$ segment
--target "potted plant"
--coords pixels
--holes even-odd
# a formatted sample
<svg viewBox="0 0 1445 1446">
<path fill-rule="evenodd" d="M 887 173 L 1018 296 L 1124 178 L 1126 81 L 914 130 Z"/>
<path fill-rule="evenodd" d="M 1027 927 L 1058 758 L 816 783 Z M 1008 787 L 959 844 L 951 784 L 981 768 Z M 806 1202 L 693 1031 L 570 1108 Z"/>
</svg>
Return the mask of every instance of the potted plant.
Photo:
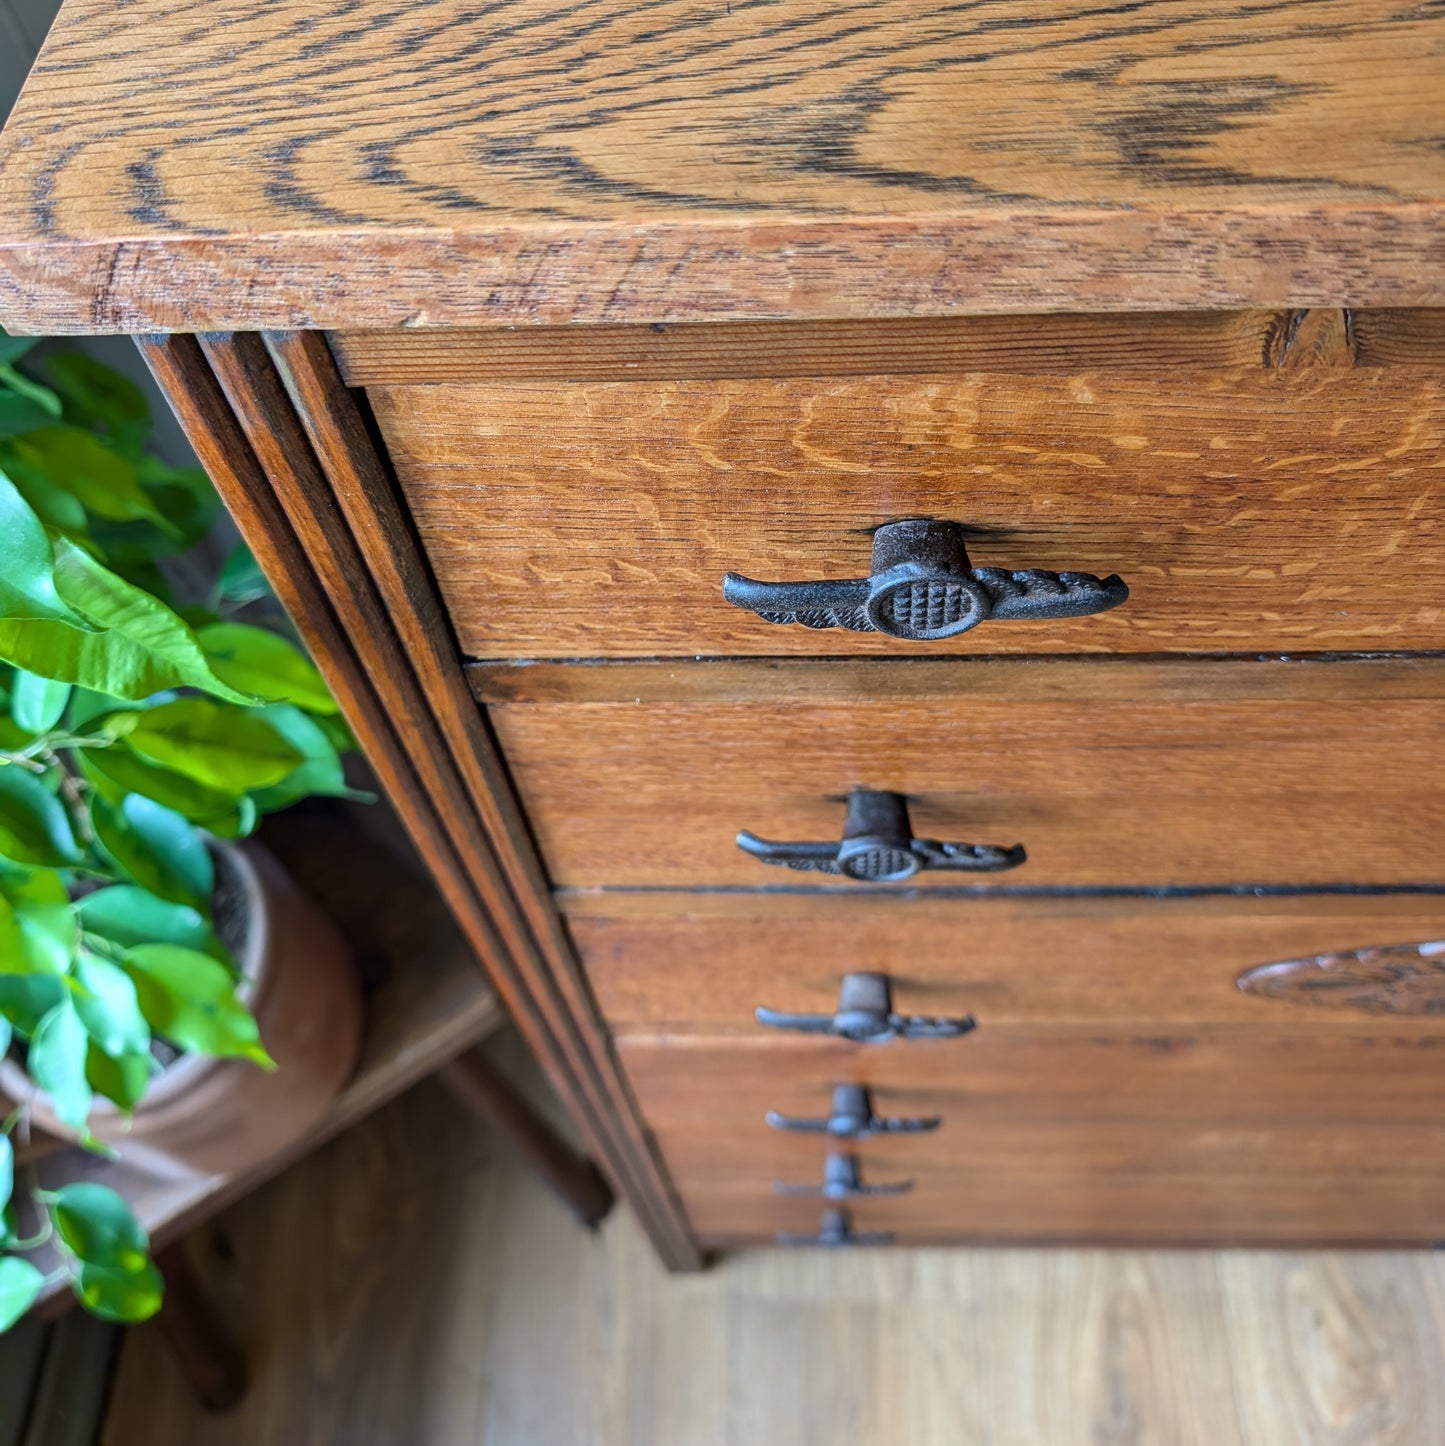
<svg viewBox="0 0 1445 1446">
<path fill-rule="evenodd" d="M 159 1306 L 161 1286 L 143 1230 L 119 1195 L 95 1183 L 16 1192 L 15 1143 L 34 1123 L 100 1151 L 117 1151 L 151 1169 L 215 1172 L 253 1165 L 311 1127 L 350 1074 L 360 1041 L 360 1000 L 354 973 L 336 930 L 249 838 L 262 815 L 314 794 L 348 795 L 340 755 L 351 743 L 323 680 L 294 642 L 238 618 L 265 590 L 245 550 L 232 554 L 204 605 L 180 603 L 167 576 L 209 533 L 220 509 L 203 472 L 169 466 L 147 447 L 151 418 L 140 390 L 86 355 L 54 355 L 40 367 L 15 365 L 34 343 L 0 336 L 0 918 L 0 1056 L 0 1116 L 0 1331 L 18 1319 L 51 1280 L 33 1259 L 40 1250 L 90 1310 L 114 1321 L 142 1320 Z"/>
</svg>

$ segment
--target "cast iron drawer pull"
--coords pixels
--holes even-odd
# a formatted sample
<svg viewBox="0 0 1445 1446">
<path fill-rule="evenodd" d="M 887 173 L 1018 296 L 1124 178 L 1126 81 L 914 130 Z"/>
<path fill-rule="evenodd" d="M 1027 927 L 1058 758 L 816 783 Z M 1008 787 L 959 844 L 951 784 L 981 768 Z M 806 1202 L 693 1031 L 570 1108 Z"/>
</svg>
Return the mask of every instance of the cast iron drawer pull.
<svg viewBox="0 0 1445 1446">
<path fill-rule="evenodd" d="M 940 1118 L 899 1118 L 879 1117 L 874 1112 L 868 1088 L 858 1085 L 838 1085 L 834 1089 L 830 1116 L 825 1118 L 791 1117 L 770 1110 L 766 1117 L 767 1123 L 775 1129 L 798 1132 L 823 1133 L 839 1138 L 866 1139 L 879 1135 L 929 1132 L 939 1128 Z"/>
<path fill-rule="evenodd" d="M 810 628 L 840 627 L 860 632 L 877 631 L 905 640 L 936 640 L 955 636 L 986 620 L 1048 620 L 1091 615 L 1116 607 L 1128 598 L 1128 587 L 1116 574 L 1103 579 L 1089 573 L 973 568 L 968 557 L 961 528 L 953 522 L 916 519 L 886 524 L 874 533 L 870 577 L 837 581 L 764 583 L 728 572 L 722 585 L 725 599 L 775 624 L 797 623 Z"/>
<path fill-rule="evenodd" d="M 787 1013 L 760 1007 L 754 1012 L 758 1023 L 769 1027 L 815 1034 L 829 1034 L 857 1042 L 872 1042 L 898 1038 L 956 1038 L 976 1028 L 973 1017 L 943 1018 L 897 1015 L 892 1009 L 890 985 L 886 975 L 875 973 L 851 973 L 843 977 L 837 1011 L 832 1015 Z"/>
<path fill-rule="evenodd" d="M 914 1189 L 914 1182 L 910 1180 L 875 1185 L 862 1183 L 858 1158 L 852 1155 L 831 1154 L 826 1158 L 823 1182 L 817 1185 L 800 1185 L 775 1182 L 774 1189 L 777 1194 L 791 1196 L 819 1196 L 830 1201 L 861 1197 L 901 1195 Z"/>
<path fill-rule="evenodd" d="M 991 872 L 1012 869 L 1027 861 L 1023 845 L 1006 847 L 944 842 L 914 837 L 905 798 L 902 794 L 857 789 L 847 795 L 847 809 L 841 843 L 767 841 L 744 829 L 737 836 L 737 845 L 760 861 L 799 870 L 831 873 L 862 881 L 891 882 L 903 881 L 922 869 Z"/>
<path fill-rule="evenodd" d="M 862 1232 L 854 1231 L 847 1211 L 842 1209 L 827 1209 L 822 1212 L 819 1231 L 816 1235 L 803 1235 L 780 1231 L 776 1236 L 778 1244 L 793 1245 L 835 1247 L 882 1245 L 890 1244 L 894 1239 L 892 1232 Z"/>
</svg>

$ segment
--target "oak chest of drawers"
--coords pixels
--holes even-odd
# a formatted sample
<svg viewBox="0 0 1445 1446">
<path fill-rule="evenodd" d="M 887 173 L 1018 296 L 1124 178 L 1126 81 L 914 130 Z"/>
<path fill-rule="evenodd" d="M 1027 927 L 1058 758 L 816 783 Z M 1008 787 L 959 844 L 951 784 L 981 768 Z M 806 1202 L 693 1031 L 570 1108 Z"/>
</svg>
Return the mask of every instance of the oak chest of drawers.
<svg viewBox="0 0 1445 1446">
<path fill-rule="evenodd" d="M 1445 13 L 1395 0 L 1334 0 L 1218 13 L 1159 2 L 1104 10 L 1010 0 L 819 9 L 795 3 L 360 6 L 283 0 L 250 13 L 168 0 L 68 0 L 0 149 L 0 323 L 17 332 L 132 332 L 318 659 L 459 919 L 594 1149 L 673 1267 L 721 1246 L 793 1241 L 1429 1242 L 1445 1234 L 1445 406 Z"/>
</svg>

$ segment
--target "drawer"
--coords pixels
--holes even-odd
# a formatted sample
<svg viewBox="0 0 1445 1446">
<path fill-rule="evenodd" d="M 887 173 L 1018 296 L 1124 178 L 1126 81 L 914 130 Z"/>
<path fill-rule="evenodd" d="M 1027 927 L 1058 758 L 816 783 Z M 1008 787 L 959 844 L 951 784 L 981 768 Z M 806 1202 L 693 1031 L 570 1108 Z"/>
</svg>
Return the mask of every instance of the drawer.
<svg viewBox="0 0 1445 1446">
<path fill-rule="evenodd" d="M 1126 1028 L 1226 1025 L 1255 1030 L 1386 1025 L 1393 1029 L 1445 1029 L 1445 941 L 1419 952 L 1419 943 L 1445 940 L 1445 897 L 1329 895 L 1282 897 L 923 897 L 892 901 L 867 892 L 848 896 L 600 893 L 569 896 L 567 924 L 604 1017 L 616 1033 L 758 1034 L 755 1007 L 828 1016 L 837 1008 L 842 975 L 870 971 L 889 976 L 894 1010 L 903 1015 L 973 1016 L 979 1030 L 1035 1024 L 1082 1024 Z M 1298 963 L 1272 972 L 1268 994 L 1241 990 L 1240 977 L 1262 965 Z M 1379 954 L 1355 954 L 1385 945 L 1405 945 Z M 1329 954 L 1324 971 L 1311 961 Z"/>
<path fill-rule="evenodd" d="M 900 1197 L 863 1199 L 846 1205 L 854 1231 L 889 1233 L 900 1244 L 1073 1243 L 1179 1245 L 1435 1245 L 1445 1234 L 1445 1168 L 1432 1177 L 1374 1177 L 1355 1172 L 1329 1176 L 1261 1178 L 1229 1173 L 1167 1177 L 1151 1171 L 1136 1175 L 977 1175 L 948 1189 L 920 1190 Z M 772 1242 L 780 1231 L 803 1236 L 817 1233 L 825 1201 L 779 1197 L 766 1185 L 681 1181 L 677 1189 L 692 1226 L 705 1245 L 719 1247 Z"/>
<path fill-rule="evenodd" d="M 1071 375 L 968 374 L 522 382 L 373 380 L 368 394 L 465 654 L 478 657 L 785 655 L 1430 649 L 1439 646 L 1445 609 L 1445 416 L 1440 379 L 1416 368 L 1310 368 L 1287 374 L 1261 368 L 1212 372 L 1169 369 L 1147 377 L 1103 369 Z M 944 641 L 918 644 L 869 633 L 773 625 L 722 600 L 725 573 L 769 581 L 860 578 L 869 572 L 871 530 L 913 516 L 963 523 L 974 566 L 1122 574 L 1131 591 L 1128 603 L 1099 617 L 991 624 Z"/>
<path fill-rule="evenodd" d="M 908 1194 L 848 1201 L 856 1229 L 892 1231 L 903 1241 L 1075 1239 L 1225 1242 L 1433 1240 L 1445 1233 L 1445 1134 L 1431 1101 L 1439 1092 L 1443 1041 L 1374 1036 L 1245 1038 L 1195 1035 L 1111 1036 L 1056 1032 L 979 1034 L 945 1044 L 869 1047 L 803 1042 L 623 1037 L 618 1051 L 693 1227 L 707 1242 L 720 1244 L 816 1230 L 824 1200 L 781 1196 L 774 1185 L 817 1185 L 827 1154 L 852 1155 L 864 1184 L 912 1183 Z M 867 1083 L 878 1114 L 940 1117 L 937 1131 L 850 1141 L 771 1129 L 763 1118 L 770 1108 L 796 1115 L 825 1114 L 832 1086 L 843 1081 Z"/>
<path fill-rule="evenodd" d="M 655 1133 L 684 1129 L 733 1143 L 766 1137 L 768 1111 L 802 1117 L 827 1116 L 835 1085 L 867 1085 L 878 1115 L 941 1118 L 942 1126 L 930 1137 L 942 1159 L 953 1149 L 951 1125 L 965 1119 L 1042 1123 L 1072 1120 L 1220 1125 L 1366 1122 L 1435 1123 L 1445 1082 L 1445 1035 L 1398 1035 L 1381 1023 L 1372 1031 L 1281 1034 L 1174 1030 L 1135 1034 L 1077 1029 L 982 1029 L 961 1039 L 866 1045 L 826 1039 L 621 1036 L 615 1045 L 634 1092 Z"/>
<path fill-rule="evenodd" d="M 642 672 L 666 685 L 677 669 L 624 669 L 629 685 L 604 702 L 498 701 L 489 710 L 555 885 L 570 886 L 860 888 L 829 875 L 770 867 L 736 846 L 739 829 L 773 840 L 837 842 L 843 832 L 845 794 L 862 788 L 906 795 L 916 833 L 928 839 L 1026 847 L 1028 862 L 1006 874 L 941 871 L 917 874 L 909 884 L 922 889 L 1004 883 L 1017 886 L 1430 885 L 1441 883 L 1445 723 L 1438 693 L 1440 666 L 1423 666 L 1412 675 L 1416 696 L 1371 696 L 1350 691 L 1361 674 L 1347 665 L 1274 671 L 1275 692 L 1262 695 L 1245 665 L 1186 673 L 1183 687 L 1122 684 L 1117 695 L 1093 688 L 1087 660 L 1018 665 L 1026 679 L 972 694 L 968 672 L 994 664 L 940 664 L 936 690 L 910 691 L 911 663 L 891 663 L 836 686 L 801 665 L 745 668 L 734 692 L 690 701 L 685 690 L 651 699 Z"/>
<path fill-rule="evenodd" d="M 655 1122 L 654 1136 L 675 1179 L 701 1192 L 735 1190 L 774 1194 L 774 1185 L 817 1186 L 830 1153 L 853 1156 L 864 1184 L 912 1182 L 915 1194 L 957 1193 L 972 1183 L 993 1179 L 1226 1178 L 1274 1183 L 1342 1178 L 1359 1172 L 1377 1178 L 1445 1183 L 1445 1125 L 1438 1121 L 1326 1123 L 1317 1120 L 1237 1122 L 1187 1119 L 1115 1120 L 1063 1117 L 1040 1120 L 1000 1119 L 965 1110 L 955 1111 L 937 1133 L 850 1141 L 770 1130 L 759 1121 L 730 1132 L 670 1116 Z"/>
</svg>

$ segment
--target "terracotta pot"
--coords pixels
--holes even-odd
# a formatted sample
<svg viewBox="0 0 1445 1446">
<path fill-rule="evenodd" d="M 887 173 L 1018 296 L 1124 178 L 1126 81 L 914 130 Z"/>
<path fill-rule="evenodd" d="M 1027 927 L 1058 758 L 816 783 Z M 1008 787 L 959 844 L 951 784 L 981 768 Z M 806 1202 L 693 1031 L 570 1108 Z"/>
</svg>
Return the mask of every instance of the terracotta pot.
<svg viewBox="0 0 1445 1446">
<path fill-rule="evenodd" d="M 93 1133 L 130 1165 L 163 1176 L 243 1172 L 264 1163 L 317 1125 L 356 1067 L 362 1032 L 362 1001 L 350 951 L 335 926 L 293 883 L 277 861 L 263 848 L 251 841 L 241 846 L 215 845 L 244 896 L 248 929 L 236 959 L 247 982 L 240 992 L 257 1019 L 262 1042 L 279 1067 L 270 1073 L 247 1061 L 183 1055 L 154 1079 L 130 1121 L 111 1103 L 96 1097 L 88 1123 Z M 22 1099 L 31 1092 L 28 1082 L 13 1060 L 0 1065 L 0 1090 Z M 32 1096 L 33 1119 L 43 1130 L 64 1136 L 72 1133 L 54 1119 L 42 1094 Z"/>
</svg>

